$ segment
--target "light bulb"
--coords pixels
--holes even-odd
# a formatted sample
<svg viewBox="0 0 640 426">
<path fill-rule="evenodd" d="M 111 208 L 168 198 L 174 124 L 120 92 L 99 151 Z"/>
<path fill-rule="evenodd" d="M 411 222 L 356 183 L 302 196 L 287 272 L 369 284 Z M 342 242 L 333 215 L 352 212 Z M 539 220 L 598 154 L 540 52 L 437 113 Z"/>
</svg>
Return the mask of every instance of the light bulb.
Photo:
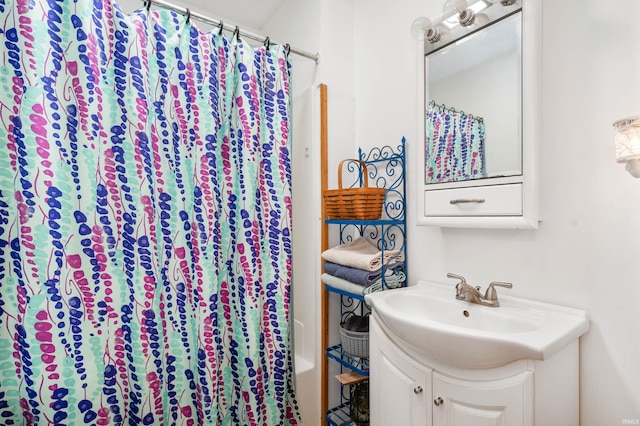
<svg viewBox="0 0 640 426">
<path fill-rule="evenodd" d="M 415 19 L 411 26 L 411 33 L 415 40 L 423 40 L 425 36 L 426 32 L 430 30 L 432 26 L 432 21 L 428 18 L 423 16 Z"/>
<path fill-rule="evenodd" d="M 447 28 L 437 25 L 430 28 L 425 34 L 425 39 L 429 42 L 433 44 L 438 43 L 444 44 L 449 41 L 450 37 L 450 33 Z"/>
<path fill-rule="evenodd" d="M 633 177 L 638 178 L 640 177 L 640 159 L 636 158 L 633 158 L 626 161 L 625 170 L 629 172 Z"/>
<path fill-rule="evenodd" d="M 489 23 L 489 18 L 486 14 L 482 13 L 476 13 L 475 16 L 475 20 L 474 25 L 477 27 L 482 27 Z"/>
<path fill-rule="evenodd" d="M 449 16 L 463 12 L 468 6 L 466 0 L 447 0 L 443 7 L 443 13 L 445 16 Z"/>
</svg>

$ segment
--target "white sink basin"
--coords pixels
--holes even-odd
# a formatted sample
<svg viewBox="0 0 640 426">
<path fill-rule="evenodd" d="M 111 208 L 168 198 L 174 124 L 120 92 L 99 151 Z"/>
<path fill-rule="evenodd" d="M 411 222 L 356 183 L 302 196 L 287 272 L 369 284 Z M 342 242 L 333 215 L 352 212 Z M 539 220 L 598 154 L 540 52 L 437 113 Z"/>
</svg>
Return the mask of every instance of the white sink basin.
<svg viewBox="0 0 640 426">
<path fill-rule="evenodd" d="M 374 313 L 381 321 L 383 328 L 393 339 L 402 341 L 429 358 L 455 367 L 472 368 L 492 368 L 520 359 L 545 360 L 589 330 L 589 323 L 585 311 L 508 296 L 498 290 L 501 307 L 488 307 L 455 299 L 455 286 L 421 281 L 415 286 L 365 295 L 366 302 L 373 307 Z"/>
</svg>

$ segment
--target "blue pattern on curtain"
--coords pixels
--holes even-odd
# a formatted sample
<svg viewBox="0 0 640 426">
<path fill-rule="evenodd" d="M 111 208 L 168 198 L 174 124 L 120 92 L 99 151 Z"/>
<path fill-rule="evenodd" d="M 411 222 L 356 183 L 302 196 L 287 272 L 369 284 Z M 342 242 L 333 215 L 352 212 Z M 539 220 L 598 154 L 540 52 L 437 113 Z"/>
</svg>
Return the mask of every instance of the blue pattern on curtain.
<svg viewBox="0 0 640 426">
<path fill-rule="evenodd" d="M 485 126 L 483 120 L 472 115 L 436 104 L 432 100 L 428 106 L 426 117 L 425 164 L 425 183 L 449 182 L 487 177 L 485 154 Z"/>
<path fill-rule="evenodd" d="M 0 0 L 0 19 L 4 42 L 0 46 L 0 353 L 0 416 L 2 424 L 54 425 L 275 425 L 297 423 L 290 329 L 290 292 L 292 268 L 291 214 L 290 67 L 283 46 L 252 48 L 239 40 L 214 33 L 205 34 L 173 12 L 141 10 L 128 17 L 112 1 Z"/>
</svg>

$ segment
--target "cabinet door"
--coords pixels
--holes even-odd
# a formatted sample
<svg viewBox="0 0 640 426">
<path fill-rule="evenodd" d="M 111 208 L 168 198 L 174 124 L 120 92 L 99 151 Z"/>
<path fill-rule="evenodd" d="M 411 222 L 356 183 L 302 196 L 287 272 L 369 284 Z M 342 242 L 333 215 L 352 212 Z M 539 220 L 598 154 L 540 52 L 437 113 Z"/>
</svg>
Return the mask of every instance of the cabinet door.
<svg viewBox="0 0 640 426">
<path fill-rule="evenodd" d="M 428 425 L 430 417 L 431 370 L 412 361 L 405 355 L 398 351 L 397 347 L 389 341 L 379 328 L 378 324 L 372 321 L 370 325 L 370 386 L 370 400 L 371 426 L 385 426 L 396 425 L 409 426 Z"/>
<path fill-rule="evenodd" d="M 434 407 L 433 414 L 434 426 L 533 426 L 533 373 L 528 370 L 511 377 L 493 381 L 468 381 L 457 379 L 435 372 L 433 374 L 433 391 Z"/>
</svg>

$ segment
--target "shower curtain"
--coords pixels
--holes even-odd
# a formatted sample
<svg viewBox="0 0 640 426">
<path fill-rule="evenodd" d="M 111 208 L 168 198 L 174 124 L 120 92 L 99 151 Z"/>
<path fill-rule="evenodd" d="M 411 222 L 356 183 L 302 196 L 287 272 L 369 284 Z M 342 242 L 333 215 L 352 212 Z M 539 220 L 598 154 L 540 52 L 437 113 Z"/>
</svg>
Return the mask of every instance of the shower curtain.
<svg viewBox="0 0 640 426">
<path fill-rule="evenodd" d="M 292 265 L 291 214 L 290 95 L 289 65 L 283 46 L 253 48 L 234 37 L 202 32 L 174 12 L 141 10 L 127 17 L 113 1 L 0 0 L 0 222 L 0 423 L 23 425 L 266 425 L 295 424 L 297 418 L 290 337 L 290 290 Z"/>
<path fill-rule="evenodd" d="M 485 142 L 485 126 L 482 119 L 442 105 L 437 105 L 432 100 L 428 106 L 426 118 L 425 169 L 425 183 L 451 182 L 486 177 Z"/>
</svg>

